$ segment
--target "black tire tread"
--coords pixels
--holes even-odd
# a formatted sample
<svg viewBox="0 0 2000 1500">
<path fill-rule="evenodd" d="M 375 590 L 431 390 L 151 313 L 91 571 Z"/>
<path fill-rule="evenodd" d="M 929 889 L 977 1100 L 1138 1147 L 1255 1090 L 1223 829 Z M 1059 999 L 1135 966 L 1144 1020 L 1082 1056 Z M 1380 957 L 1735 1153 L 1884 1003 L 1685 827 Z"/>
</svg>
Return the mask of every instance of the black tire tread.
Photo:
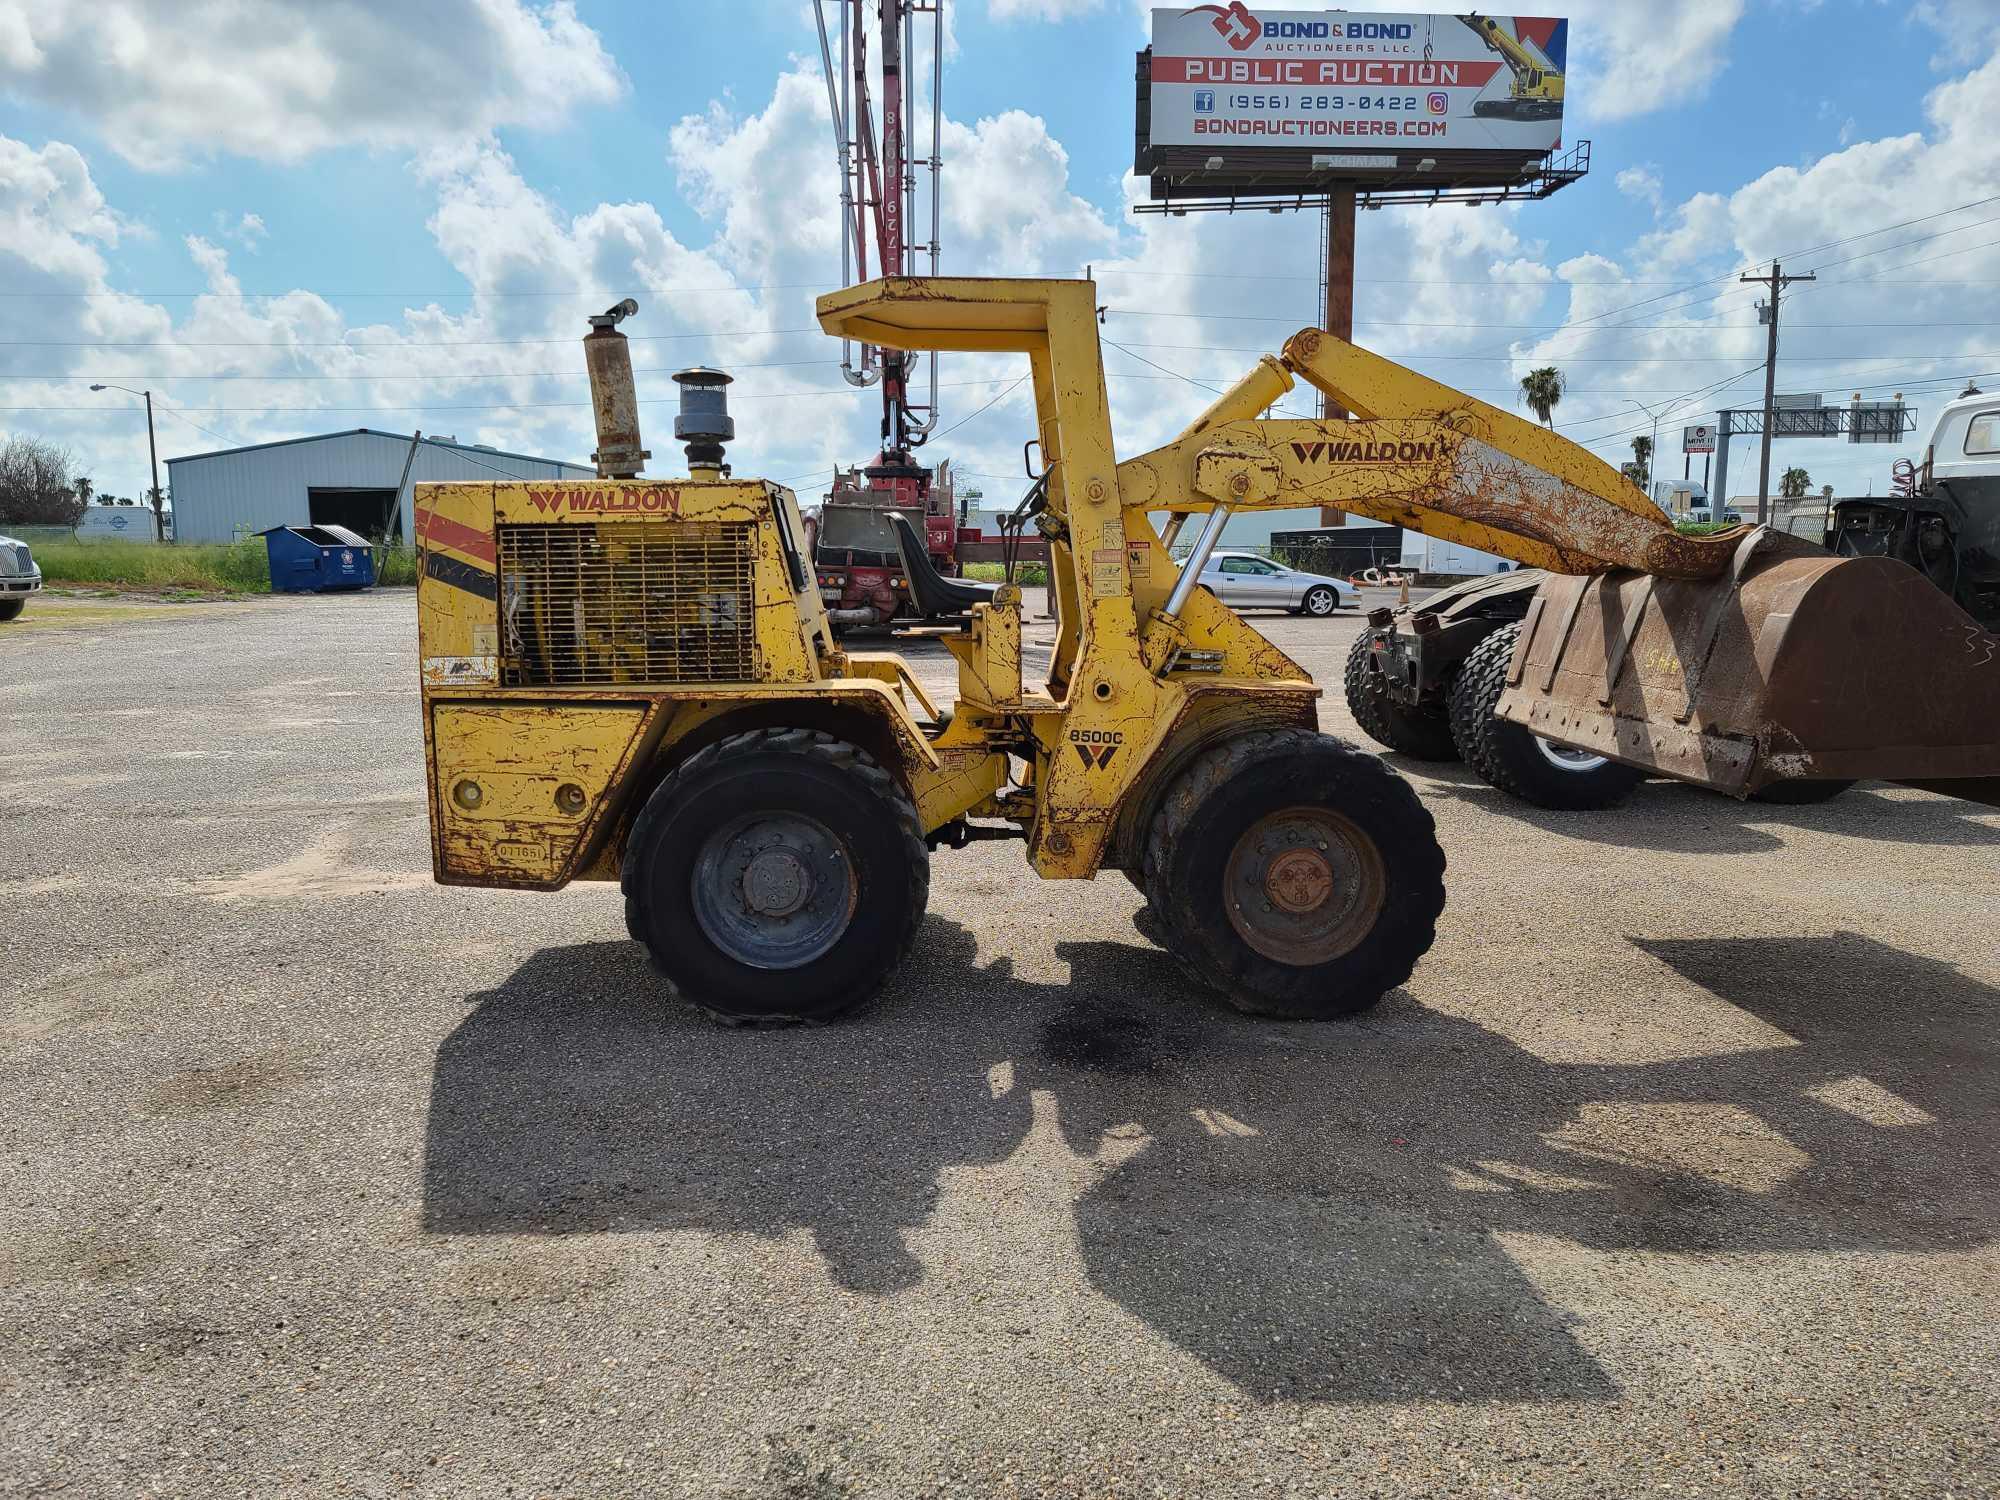
<svg viewBox="0 0 2000 1500">
<path fill-rule="evenodd" d="M 1250 731 L 1202 754 L 1180 775 L 1156 811 L 1145 843 L 1143 888 L 1147 896 L 1142 931 L 1185 963 L 1195 976 L 1222 995 L 1232 1007 L 1250 1014 L 1300 1019 L 1358 1015 L 1409 978 L 1419 958 L 1432 946 L 1443 906 L 1445 857 L 1430 814 L 1401 775 L 1376 756 L 1328 735 L 1292 728 Z M 1290 1009 L 1244 996 L 1232 975 L 1201 944 L 1189 940 L 1189 915 L 1168 888 L 1167 874 L 1174 847 L 1204 802 L 1258 761 L 1298 753 L 1318 743 L 1339 747 L 1360 796 L 1396 800 L 1414 815 L 1404 853 L 1419 862 L 1418 874 L 1435 899 L 1406 904 L 1403 912 L 1421 922 L 1421 940 L 1406 953 L 1393 954 L 1356 985 L 1357 1003 L 1340 1011 Z"/>
<path fill-rule="evenodd" d="M 1495 711 L 1522 626 L 1519 622 L 1510 622 L 1499 627 L 1468 655 L 1449 693 L 1449 725 L 1459 753 L 1464 762 L 1495 788 L 1540 807 L 1568 811 L 1604 810 L 1621 804 L 1644 778 L 1644 773 L 1613 761 L 1593 772 L 1565 773 L 1561 782 L 1542 782 L 1523 775 L 1518 762 L 1526 754 L 1536 754 L 1529 731 L 1498 717 Z"/>
<path fill-rule="evenodd" d="M 1357 637 L 1347 656 L 1343 679 L 1345 699 L 1350 712 L 1362 730 L 1385 747 L 1419 760 L 1450 761 L 1460 757 L 1447 715 L 1412 713 L 1391 700 L 1372 665 L 1371 632 L 1365 631 Z"/>
<path fill-rule="evenodd" d="M 647 864 L 655 830 L 671 808 L 677 787 L 725 761 L 774 753 L 801 756 L 841 769 L 882 803 L 895 822 L 908 854 L 911 877 L 905 906 L 907 917 L 891 958 L 810 1014 L 744 1014 L 721 1010 L 679 990 L 685 1001 L 724 1025 L 772 1027 L 824 1021 L 868 999 L 910 952 L 926 911 L 929 891 L 928 849 L 915 805 L 903 786 L 864 749 L 822 731 L 794 728 L 759 728 L 721 739 L 690 755 L 661 781 L 631 823 L 621 875 L 628 932 L 646 948 L 655 971 L 667 974 L 649 936 L 640 895 L 651 879 Z"/>
</svg>

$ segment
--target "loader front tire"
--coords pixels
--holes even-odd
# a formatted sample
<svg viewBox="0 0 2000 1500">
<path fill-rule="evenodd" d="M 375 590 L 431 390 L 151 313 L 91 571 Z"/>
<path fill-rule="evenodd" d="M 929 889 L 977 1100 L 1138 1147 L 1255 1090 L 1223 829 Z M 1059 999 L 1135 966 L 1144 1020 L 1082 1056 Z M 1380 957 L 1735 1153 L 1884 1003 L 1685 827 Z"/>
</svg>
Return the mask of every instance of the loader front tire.
<svg viewBox="0 0 2000 1500">
<path fill-rule="evenodd" d="M 1645 777 L 1640 771 L 1604 757 L 1568 750 L 1495 715 L 1520 629 L 1519 623 L 1508 623 L 1486 638 L 1467 657 L 1450 692 L 1450 726 L 1463 761 L 1494 787 L 1543 808 L 1564 811 L 1608 810 L 1622 803 Z"/>
<path fill-rule="evenodd" d="M 1391 699 L 1381 673 L 1373 667 L 1371 635 L 1364 631 L 1351 646 L 1345 666 L 1344 685 L 1346 704 L 1361 729 L 1380 744 L 1418 760 L 1449 761 L 1459 757 L 1447 714 L 1408 709 Z"/>
<path fill-rule="evenodd" d="M 1444 856 L 1430 815 L 1407 783 L 1378 757 L 1309 730 L 1269 730 L 1250 732 L 1202 754 L 1178 777 L 1155 815 L 1145 849 L 1145 888 L 1151 920 L 1171 952 L 1240 1011 L 1286 1019 L 1330 1019 L 1359 1015 L 1405 979 L 1432 944 L 1444 899 Z"/>
<path fill-rule="evenodd" d="M 630 927 L 659 969 L 692 1004 L 731 1024 L 775 1024 L 828 1019 L 872 997 L 909 950 L 928 903 L 928 855 L 915 807 L 902 787 L 866 751 L 825 733 L 801 729 L 761 729 L 730 737 L 695 753 L 661 782 L 633 822 L 621 874 Z"/>
</svg>

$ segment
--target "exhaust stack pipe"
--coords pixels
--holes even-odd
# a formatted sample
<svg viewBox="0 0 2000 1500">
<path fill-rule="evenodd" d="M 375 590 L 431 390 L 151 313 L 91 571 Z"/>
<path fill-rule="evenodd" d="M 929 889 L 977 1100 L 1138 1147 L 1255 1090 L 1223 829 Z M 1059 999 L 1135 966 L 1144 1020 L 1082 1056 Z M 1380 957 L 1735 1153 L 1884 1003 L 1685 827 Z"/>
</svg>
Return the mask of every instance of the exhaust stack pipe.
<svg viewBox="0 0 2000 1500">
<path fill-rule="evenodd" d="M 696 366 L 677 372 L 672 378 L 681 388 L 679 409 L 674 428 L 675 438 L 684 442 L 691 477 L 702 481 L 729 477 L 729 469 L 724 460 L 724 444 L 735 438 L 734 420 L 728 415 L 726 389 L 733 379 L 721 370 Z"/>
<path fill-rule="evenodd" d="M 616 324 L 639 310 L 635 300 L 627 298 L 601 314 L 589 317 L 591 331 L 583 341 L 590 383 L 598 447 L 592 456 L 599 478 L 636 478 L 650 453 L 644 449 L 639 422 L 635 384 L 627 337 L 617 331 Z"/>
</svg>

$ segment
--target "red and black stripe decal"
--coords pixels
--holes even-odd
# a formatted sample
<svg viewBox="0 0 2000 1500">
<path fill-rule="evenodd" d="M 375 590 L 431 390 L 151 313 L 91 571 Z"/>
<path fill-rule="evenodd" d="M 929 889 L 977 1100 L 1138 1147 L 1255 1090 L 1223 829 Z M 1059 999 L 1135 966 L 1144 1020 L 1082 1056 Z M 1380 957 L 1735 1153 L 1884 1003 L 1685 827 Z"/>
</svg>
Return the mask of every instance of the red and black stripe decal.
<svg viewBox="0 0 2000 1500">
<path fill-rule="evenodd" d="M 420 543 L 426 548 L 449 547 L 491 567 L 496 561 L 495 541 L 491 532 L 477 528 L 424 509 L 417 513 L 417 532 Z"/>
</svg>

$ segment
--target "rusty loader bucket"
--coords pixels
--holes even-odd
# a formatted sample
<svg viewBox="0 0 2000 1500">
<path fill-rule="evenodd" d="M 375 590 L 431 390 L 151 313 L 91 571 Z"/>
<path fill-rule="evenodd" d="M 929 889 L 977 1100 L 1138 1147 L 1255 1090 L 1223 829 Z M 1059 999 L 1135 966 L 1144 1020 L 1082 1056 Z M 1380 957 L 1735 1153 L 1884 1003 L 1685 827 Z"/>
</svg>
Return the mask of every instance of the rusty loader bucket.
<svg viewBox="0 0 2000 1500">
<path fill-rule="evenodd" d="M 1546 578 L 1529 610 L 1498 712 L 1546 738 L 1742 798 L 1786 780 L 1881 779 L 2000 805 L 2000 644 L 1917 571 L 1887 558 L 1835 558 L 1817 546 L 1759 527 L 1737 541 L 1727 572 L 1710 579 L 1671 578 L 1624 571 Z"/>
</svg>

